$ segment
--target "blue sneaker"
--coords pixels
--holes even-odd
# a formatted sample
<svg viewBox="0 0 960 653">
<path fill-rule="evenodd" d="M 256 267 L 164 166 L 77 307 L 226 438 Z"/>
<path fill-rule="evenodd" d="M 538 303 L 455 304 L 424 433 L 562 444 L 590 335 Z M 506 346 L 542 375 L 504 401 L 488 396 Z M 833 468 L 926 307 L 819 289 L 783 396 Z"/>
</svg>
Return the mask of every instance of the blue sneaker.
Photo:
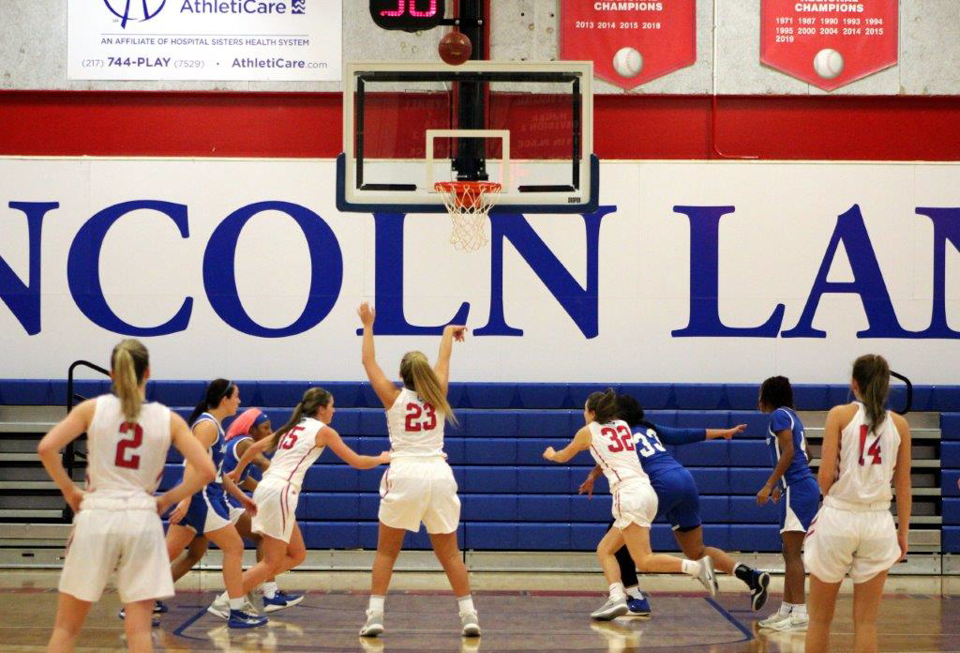
<svg viewBox="0 0 960 653">
<path fill-rule="evenodd" d="M 643 617 L 649 618 L 651 613 L 649 602 L 647 598 L 645 597 L 639 599 L 633 598 L 628 596 L 627 601 L 628 611 L 626 616 Z"/>
<path fill-rule="evenodd" d="M 294 606 L 302 602 L 304 595 L 300 594 L 288 593 L 278 589 L 273 598 L 269 598 L 265 595 L 262 596 L 264 611 L 268 613 Z"/>
<path fill-rule="evenodd" d="M 268 619 L 264 616 L 251 614 L 240 610 L 231 610 L 228 621 L 228 627 L 233 628 L 242 629 L 259 627 L 268 623 Z"/>
<path fill-rule="evenodd" d="M 154 605 L 153 614 L 161 614 L 169 612 L 169 608 L 166 604 L 159 600 L 156 600 Z"/>
</svg>

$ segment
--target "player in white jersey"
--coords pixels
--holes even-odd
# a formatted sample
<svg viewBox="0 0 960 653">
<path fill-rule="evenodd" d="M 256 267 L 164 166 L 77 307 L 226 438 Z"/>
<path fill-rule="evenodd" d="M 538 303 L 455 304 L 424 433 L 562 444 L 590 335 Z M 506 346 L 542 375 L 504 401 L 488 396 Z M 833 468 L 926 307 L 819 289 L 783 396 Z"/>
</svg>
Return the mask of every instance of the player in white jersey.
<svg viewBox="0 0 960 653">
<path fill-rule="evenodd" d="M 463 637 L 480 636 L 478 617 L 470 592 L 468 573 L 457 542 L 460 508 L 456 482 L 443 450 L 444 421 L 455 422 L 455 417 L 446 397 L 453 340 L 462 341 L 466 330 L 463 326 L 449 325 L 444 328 L 436 364 L 432 368 L 425 355 L 418 351 L 407 352 L 401 360 L 399 373 L 403 388 L 398 388 L 384 373 L 376 360 L 373 335 L 375 311 L 365 303 L 357 310 L 363 325 L 362 362 L 372 386 L 387 412 L 387 421 L 391 447 L 391 464 L 381 481 L 377 553 L 372 570 L 371 593 L 366 622 L 359 633 L 364 637 L 378 637 L 383 631 L 384 605 L 395 561 L 402 547 L 405 531 L 419 532 L 421 523 L 426 527 L 433 549 L 449 580 L 458 603 Z"/>
<path fill-rule="evenodd" d="M 562 464 L 566 463 L 579 453 L 588 449 L 607 478 L 613 498 L 612 507 L 615 528 L 611 528 L 597 546 L 597 555 L 609 585 L 609 600 L 591 615 L 596 620 L 610 620 L 627 613 L 628 608 L 616 553 L 625 543 L 639 571 L 649 573 L 682 572 L 698 579 L 713 596 L 717 594 L 717 583 L 711 558 L 706 556 L 695 562 L 670 555 L 653 553 L 650 544 L 650 526 L 657 512 L 658 498 L 635 452 L 634 436 L 626 422 L 617 419 L 617 398 L 613 389 L 602 392 L 594 392 L 588 398 L 584 407 L 585 426 L 580 429 L 570 443 L 560 451 L 548 446 L 543 455 L 545 459 Z"/>
<path fill-rule="evenodd" d="M 851 386 L 857 402 L 832 408 L 826 420 L 818 480 L 825 501 L 808 532 L 805 544 L 804 561 L 811 577 L 808 601 L 810 622 L 805 644 L 807 653 L 826 651 L 837 594 L 844 576 L 849 575 L 854 584 L 853 616 L 854 624 L 853 650 L 861 653 L 877 651 L 876 621 L 885 580 L 890 567 L 905 558 L 912 506 L 911 485 L 911 436 L 909 426 L 903 417 L 885 409 L 889 388 L 890 371 L 887 362 L 879 355 L 865 355 L 856 360 L 853 367 Z M 891 482 L 895 487 L 899 525 L 895 526 L 890 507 L 892 497 Z"/>
<path fill-rule="evenodd" d="M 323 388 L 313 387 L 306 391 L 287 423 L 271 436 L 252 444 L 247 448 L 230 475 L 233 479 L 241 478 L 246 467 L 260 454 L 269 451 L 275 451 L 269 467 L 258 484 L 253 497 L 258 509 L 252 520 L 252 530 L 262 537 L 263 559 L 247 572 L 256 586 L 271 576 L 276 576 L 301 564 L 306 556 L 306 547 L 295 517 L 299 494 L 307 471 L 328 446 L 343 461 L 356 469 L 368 469 L 390 462 L 390 455 L 387 451 L 378 456 L 360 455 L 353 451 L 329 425 L 334 415 L 334 396 Z"/>
<path fill-rule="evenodd" d="M 58 653 L 71 652 L 92 603 L 97 602 L 110 575 L 116 568 L 118 593 L 129 614 L 125 626 L 129 651 L 152 652 L 151 616 L 155 599 L 170 597 L 174 592 L 159 514 L 178 501 L 196 491 L 215 477 L 215 468 L 182 419 L 161 404 L 145 402 L 145 385 L 150 375 L 148 351 L 137 340 L 124 340 L 115 347 L 111 356 L 111 373 L 115 394 L 84 401 L 42 439 L 38 447 L 39 458 L 76 515 L 59 586 L 60 593 L 54 629 L 47 650 Z M 61 449 L 84 433 L 88 434 L 88 485 L 84 491 L 75 485 L 62 466 Z M 188 464 L 183 482 L 157 498 L 153 496 L 162 475 L 167 452 L 171 444 L 181 452 Z"/>
</svg>

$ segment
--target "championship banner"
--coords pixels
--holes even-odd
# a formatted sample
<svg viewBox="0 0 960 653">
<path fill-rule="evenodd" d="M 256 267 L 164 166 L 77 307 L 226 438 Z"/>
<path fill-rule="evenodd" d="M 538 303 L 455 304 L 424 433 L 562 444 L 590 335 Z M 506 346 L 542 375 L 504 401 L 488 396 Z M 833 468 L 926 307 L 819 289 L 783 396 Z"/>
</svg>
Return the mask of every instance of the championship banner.
<svg viewBox="0 0 960 653">
<path fill-rule="evenodd" d="M 249 81 L 339 81 L 341 77 L 342 6 L 339 0 L 68 0 L 68 78 L 80 80 L 226 80 Z"/>
<path fill-rule="evenodd" d="M 898 63 L 898 0 L 833 1 L 761 0 L 761 63 L 827 91 L 831 91 Z"/>
<path fill-rule="evenodd" d="M 668 0 L 617 2 L 587 2 L 583 0 L 561 0 L 560 45 L 560 58 L 566 60 L 588 60 L 594 62 L 595 76 L 624 89 L 628 90 L 693 64 L 696 60 L 696 17 L 694 0 Z"/>
</svg>

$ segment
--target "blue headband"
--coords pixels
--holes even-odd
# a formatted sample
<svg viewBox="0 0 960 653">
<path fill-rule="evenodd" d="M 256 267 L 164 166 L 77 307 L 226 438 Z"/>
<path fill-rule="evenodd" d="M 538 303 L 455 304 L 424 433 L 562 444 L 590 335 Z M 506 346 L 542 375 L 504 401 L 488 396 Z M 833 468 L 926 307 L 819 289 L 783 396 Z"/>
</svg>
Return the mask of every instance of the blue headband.
<svg viewBox="0 0 960 653">
<path fill-rule="evenodd" d="M 269 418 L 267 414 L 262 411 L 254 420 L 251 426 L 251 430 L 257 427 L 264 422 L 269 421 Z"/>
</svg>

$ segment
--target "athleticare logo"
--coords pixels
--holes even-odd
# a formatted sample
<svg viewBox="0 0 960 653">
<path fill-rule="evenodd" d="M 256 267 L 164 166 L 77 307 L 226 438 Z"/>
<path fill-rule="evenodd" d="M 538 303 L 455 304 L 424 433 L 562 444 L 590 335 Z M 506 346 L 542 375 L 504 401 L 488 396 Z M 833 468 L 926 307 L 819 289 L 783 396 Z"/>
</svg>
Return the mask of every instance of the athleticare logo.
<svg viewBox="0 0 960 653">
<path fill-rule="evenodd" d="M 293 0 L 292 6 L 285 2 L 273 2 L 262 0 L 184 0 L 180 12 L 196 14 L 284 14 L 288 13 L 301 15 L 306 13 L 305 8 L 306 0 Z"/>
</svg>

